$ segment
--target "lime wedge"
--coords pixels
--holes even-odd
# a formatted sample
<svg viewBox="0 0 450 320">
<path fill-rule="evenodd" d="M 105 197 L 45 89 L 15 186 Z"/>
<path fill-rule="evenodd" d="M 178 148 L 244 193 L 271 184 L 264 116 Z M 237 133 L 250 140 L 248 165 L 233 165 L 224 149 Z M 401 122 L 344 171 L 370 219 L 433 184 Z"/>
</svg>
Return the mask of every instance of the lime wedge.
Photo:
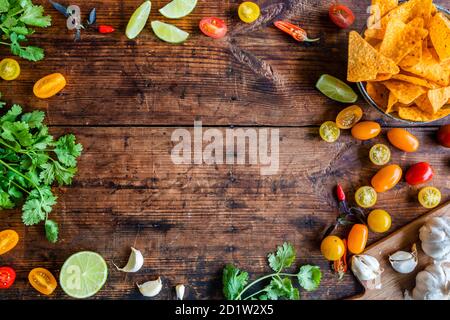
<svg viewBox="0 0 450 320">
<path fill-rule="evenodd" d="M 358 98 L 357 94 L 353 90 L 352 88 L 342 81 L 334 77 L 327 74 L 323 74 L 319 79 L 316 85 L 316 88 L 329 98 L 339 102 L 346 103 L 354 103 Z"/>
<path fill-rule="evenodd" d="M 174 43 L 174 44 L 183 42 L 188 38 L 189 34 L 173 25 L 165 23 L 158 21 L 152 21 L 151 24 L 153 30 L 156 36 L 162 40 L 167 42 L 170 43 Z"/>
<path fill-rule="evenodd" d="M 84 251 L 71 255 L 65 262 L 60 273 L 60 284 L 65 293 L 71 297 L 80 299 L 90 297 L 94 295 L 102 288 L 106 281 L 108 273 L 107 265 L 104 259 L 98 254 L 94 252 Z"/>
<path fill-rule="evenodd" d="M 131 17 L 128 23 L 126 30 L 126 35 L 129 39 L 133 39 L 138 36 L 145 26 L 149 17 L 151 9 L 151 1 L 146 1 L 140 5 L 135 11 Z"/>
<path fill-rule="evenodd" d="M 178 19 L 186 16 L 192 12 L 196 6 L 197 2 L 197 0 L 173 0 L 158 11 L 165 17 L 171 19 Z"/>
</svg>

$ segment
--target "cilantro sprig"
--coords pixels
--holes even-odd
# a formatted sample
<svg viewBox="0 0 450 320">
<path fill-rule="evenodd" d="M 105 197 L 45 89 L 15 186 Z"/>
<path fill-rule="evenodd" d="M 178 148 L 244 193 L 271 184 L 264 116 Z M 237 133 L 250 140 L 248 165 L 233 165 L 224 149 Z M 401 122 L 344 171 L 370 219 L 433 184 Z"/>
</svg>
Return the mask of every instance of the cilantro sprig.
<svg viewBox="0 0 450 320">
<path fill-rule="evenodd" d="M 60 137 L 57 141 L 48 131 L 48 127 L 43 124 L 45 113 L 41 111 L 35 111 L 28 113 L 22 113 L 22 108 L 18 105 L 13 105 L 0 119 L 0 209 L 11 209 L 23 203 L 22 210 L 22 220 L 25 225 L 35 225 L 44 221 L 46 237 L 52 243 L 58 242 L 58 224 L 48 217 L 56 203 L 57 198 L 53 193 L 51 187 L 54 182 L 61 186 L 71 184 L 73 177 L 77 171 L 77 158 L 81 155 L 82 145 L 76 142 L 75 136 L 71 134 Z"/>
<path fill-rule="evenodd" d="M 297 278 L 300 287 L 308 291 L 313 291 L 317 289 L 320 284 L 322 276 L 321 270 L 318 266 L 308 265 L 301 266 L 297 274 L 282 272 L 286 269 L 291 267 L 295 261 L 296 255 L 294 247 L 290 243 L 285 243 L 281 246 L 278 246 L 277 251 L 268 255 L 268 261 L 269 265 L 274 272 L 259 278 L 250 283 L 248 273 L 239 269 L 231 264 L 226 265 L 223 271 L 223 293 L 228 300 L 274 300 L 283 299 L 296 300 L 300 299 L 299 289 L 293 285 L 291 278 Z M 260 290 L 250 294 L 247 294 L 252 287 L 261 282 L 270 280 L 270 282 Z"/>
<path fill-rule="evenodd" d="M 27 41 L 27 37 L 35 32 L 33 27 L 38 27 L 45 28 L 51 26 L 51 16 L 44 16 L 44 8 L 39 5 L 34 5 L 31 0 L 0 0 L 0 35 L 1 37 L 0 44 L 3 45 L 9 46 L 12 53 L 25 59 L 32 61 L 38 61 L 44 59 L 44 52 L 42 48 L 31 46 L 24 46 L 23 43 Z"/>
</svg>

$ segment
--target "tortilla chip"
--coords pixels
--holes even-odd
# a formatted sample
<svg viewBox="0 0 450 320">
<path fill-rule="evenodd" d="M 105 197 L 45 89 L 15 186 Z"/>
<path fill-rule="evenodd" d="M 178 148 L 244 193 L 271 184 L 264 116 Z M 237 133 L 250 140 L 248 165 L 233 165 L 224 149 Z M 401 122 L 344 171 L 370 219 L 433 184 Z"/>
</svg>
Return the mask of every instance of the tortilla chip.
<svg viewBox="0 0 450 320">
<path fill-rule="evenodd" d="M 392 19 L 388 24 L 386 30 L 385 35 L 380 47 L 380 53 L 391 59 L 397 64 L 399 63 L 423 41 L 428 36 L 428 31 L 420 27 L 416 27 L 415 25 L 423 25 L 423 19 L 418 18 L 407 24 L 403 23 L 400 19 Z"/>
<path fill-rule="evenodd" d="M 368 25 L 370 29 L 371 25 L 372 27 L 380 21 L 382 17 L 386 15 L 388 12 L 392 10 L 398 6 L 398 0 L 372 0 L 372 3 L 370 7 L 370 13 L 371 15 L 368 20 Z"/>
<path fill-rule="evenodd" d="M 429 114 L 436 114 L 443 106 L 447 104 L 447 103 L 450 98 L 450 87 L 441 88 L 430 90 L 425 94 L 418 98 L 415 102 L 420 109 L 425 112 Z"/>
<path fill-rule="evenodd" d="M 440 110 L 440 111 L 433 115 L 428 114 L 424 112 L 420 109 L 416 107 L 401 107 L 401 105 L 398 109 L 398 113 L 399 117 L 405 120 L 423 122 L 427 122 L 437 120 L 445 117 L 449 115 L 450 115 L 450 108 L 444 108 Z"/>
<path fill-rule="evenodd" d="M 438 13 L 431 19 L 429 27 L 431 41 L 441 61 L 446 61 L 450 59 L 450 21 L 445 17 L 443 13 Z"/>
<path fill-rule="evenodd" d="M 426 92 L 425 88 L 420 86 L 405 82 L 396 80 L 390 80 L 382 83 L 390 90 L 390 92 L 398 98 L 398 102 L 405 104 L 409 104 L 415 101 L 415 100 Z"/>
<path fill-rule="evenodd" d="M 356 32 L 351 30 L 349 37 L 348 73 L 347 77 L 348 81 L 353 82 L 375 80 L 378 74 L 395 74 L 399 73 L 399 68 L 392 60 L 385 57 L 379 53 Z"/>
<path fill-rule="evenodd" d="M 366 88 L 368 94 L 372 99 L 379 107 L 384 108 L 387 106 L 388 102 L 389 92 L 385 86 L 380 83 L 368 82 L 367 81 Z"/>
<path fill-rule="evenodd" d="M 392 112 L 394 108 L 394 104 L 395 106 L 399 101 L 397 97 L 391 92 L 390 92 L 387 106 L 386 111 L 387 114 Z"/>
<path fill-rule="evenodd" d="M 431 15 L 434 16 L 437 12 L 438 14 L 438 10 L 437 7 L 433 4 L 431 10 Z"/>
<path fill-rule="evenodd" d="M 402 74 L 392 75 L 392 79 L 398 80 L 406 82 L 424 87 L 431 89 L 434 89 L 438 86 L 424 79 L 413 76 Z"/>
</svg>

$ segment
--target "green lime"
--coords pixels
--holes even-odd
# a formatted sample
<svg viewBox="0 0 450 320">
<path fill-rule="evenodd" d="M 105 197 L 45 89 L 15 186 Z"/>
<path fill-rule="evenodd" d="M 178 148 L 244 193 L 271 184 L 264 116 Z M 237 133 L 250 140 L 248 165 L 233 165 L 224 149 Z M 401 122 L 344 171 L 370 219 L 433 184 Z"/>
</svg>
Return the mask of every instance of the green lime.
<svg viewBox="0 0 450 320">
<path fill-rule="evenodd" d="M 60 285 L 66 294 L 74 298 L 85 298 L 93 296 L 102 288 L 106 281 L 108 273 L 107 265 L 102 256 L 94 252 L 84 251 L 71 255 L 65 262 L 60 273 Z"/>
<path fill-rule="evenodd" d="M 357 94 L 353 90 L 352 88 L 342 81 L 334 77 L 327 74 L 323 74 L 319 79 L 316 84 L 316 88 L 329 98 L 339 102 L 346 103 L 354 103 L 358 98 Z"/>
<path fill-rule="evenodd" d="M 197 0 L 173 0 L 158 11 L 165 17 L 171 19 L 178 19 L 186 16 L 192 12 L 196 6 L 197 2 Z"/>
<path fill-rule="evenodd" d="M 165 23 L 158 21 L 152 21 L 151 24 L 153 30 L 157 37 L 164 41 L 171 43 L 175 43 L 174 44 L 183 42 L 188 38 L 189 34 L 173 25 Z"/>
<path fill-rule="evenodd" d="M 126 35 L 129 39 L 133 39 L 138 36 L 145 26 L 149 17 L 151 9 L 151 1 L 146 1 L 140 5 L 135 11 L 131 17 L 128 23 L 126 30 Z"/>
</svg>

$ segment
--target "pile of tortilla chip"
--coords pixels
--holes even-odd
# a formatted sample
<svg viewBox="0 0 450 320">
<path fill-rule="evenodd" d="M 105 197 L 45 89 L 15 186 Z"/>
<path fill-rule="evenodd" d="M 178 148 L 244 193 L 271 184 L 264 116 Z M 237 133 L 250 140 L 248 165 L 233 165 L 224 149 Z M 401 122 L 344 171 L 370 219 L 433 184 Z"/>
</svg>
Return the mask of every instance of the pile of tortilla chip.
<svg viewBox="0 0 450 320">
<path fill-rule="evenodd" d="M 437 10 L 431 0 L 411 0 L 404 2 L 399 5 L 398 0 L 372 0 L 371 14 L 364 38 L 353 30 L 349 37 L 348 82 L 366 82 L 366 89 L 371 98 L 388 113 L 397 113 L 399 117 L 405 120 L 427 122 L 442 118 L 450 114 L 450 21 L 446 14 Z"/>
</svg>

